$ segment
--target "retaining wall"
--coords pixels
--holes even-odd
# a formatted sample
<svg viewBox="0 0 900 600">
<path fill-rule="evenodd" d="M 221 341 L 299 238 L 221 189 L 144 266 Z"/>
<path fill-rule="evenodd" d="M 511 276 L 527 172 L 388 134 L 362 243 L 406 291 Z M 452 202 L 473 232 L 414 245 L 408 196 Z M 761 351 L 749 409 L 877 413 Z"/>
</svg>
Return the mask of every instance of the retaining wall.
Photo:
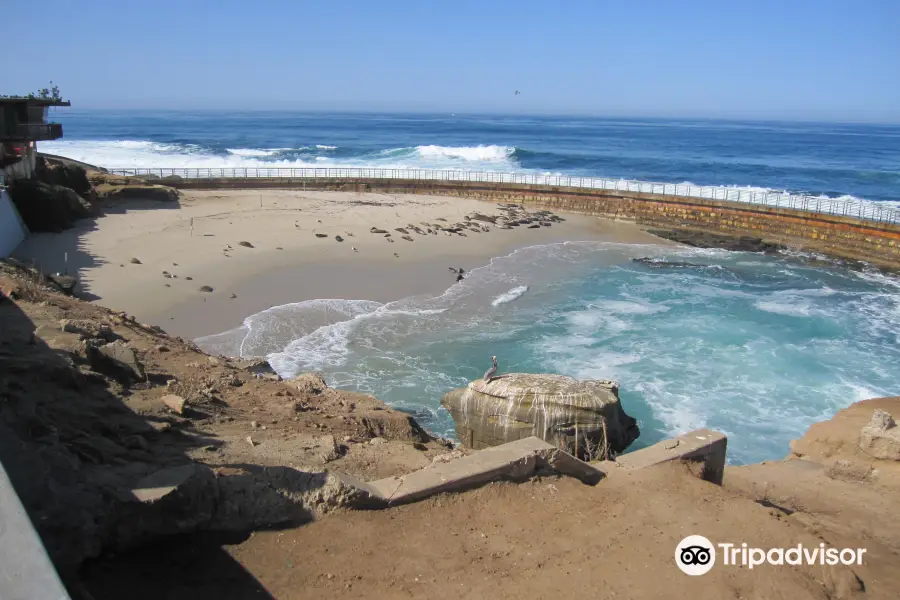
<svg viewBox="0 0 900 600">
<path fill-rule="evenodd" d="M 183 189 L 295 189 L 386 193 L 409 193 L 466 197 L 502 202 L 514 202 L 536 207 L 630 221 L 650 227 L 689 229 L 733 235 L 749 235 L 799 248 L 818 251 L 836 257 L 867 261 L 880 266 L 895 269 L 900 268 L 900 225 L 881 223 L 850 217 L 744 203 L 636 192 L 504 183 L 459 181 L 379 179 L 297 178 L 221 178 L 199 179 L 164 178 L 160 183 Z"/>
<path fill-rule="evenodd" d="M 19 215 L 17 210 L 11 199 L 5 189 L 0 188 L 0 258 L 7 258 L 13 251 L 25 238 L 27 234 L 27 230 Z"/>
</svg>

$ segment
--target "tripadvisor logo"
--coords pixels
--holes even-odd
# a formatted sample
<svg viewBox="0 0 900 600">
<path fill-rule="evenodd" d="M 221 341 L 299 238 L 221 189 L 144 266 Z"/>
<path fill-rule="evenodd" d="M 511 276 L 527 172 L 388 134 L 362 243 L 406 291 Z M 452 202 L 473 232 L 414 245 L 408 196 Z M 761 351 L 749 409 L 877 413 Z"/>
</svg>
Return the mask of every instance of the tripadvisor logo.
<svg viewBox="0 0 900 600">
<path fill-rule="evenodd" d="M 817 546 L 806 547 L 801 544 L 788 548 L 771 548 L 767 550 L 748 546 L 748 544 L 722 543 L 714 544 L 704 536 L 692 535 L 683 539 L 677 546 L 674 554 L 676 566 L 687 575 L 696 576 L 707 574 L 715 565 L 719 556 L 721 565 L 753 568 L 766 564 L 775 566 L 820 565 L 861 565 L 866 548 L 840 548 L 829 547 L 822 543 Z"/>
</svg>

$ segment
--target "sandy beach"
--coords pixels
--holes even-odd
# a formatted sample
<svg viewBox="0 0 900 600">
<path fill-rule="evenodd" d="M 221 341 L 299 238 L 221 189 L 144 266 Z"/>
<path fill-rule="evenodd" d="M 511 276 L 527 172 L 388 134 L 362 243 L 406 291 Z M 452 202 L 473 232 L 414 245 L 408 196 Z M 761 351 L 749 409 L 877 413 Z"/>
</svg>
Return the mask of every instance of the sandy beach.
<svg viewBox="0 0 900 600">
<path fill-rule="evenodd" d="M 648 244 L 667 243 L 630 224 L 571 214 L 549 227 L 500 229 L 487 222 L 481 225 L 488 231 L 427 234 L 428 224 L 448 226 L 477 211 L 490 217 L 503 213 L 497 204 L 470 199 L 412 195 L 361 194 L 345 192 L 306 192 L 298 190 L 187 191 L 177 204 L 135 199 L 104 206 L 105 214 L 58 234 L 33 234 L 15 251 L 16 258 L 37 263 L 44 271 L 78 273 L 82 296 L 115 310 L 126 311 L 144 322 L 158 324 L 171 333 L 190 338 L 221 332 L 239 325 L 245 317 L 275 305 L 319 298 L 365 299 L 383 302 L 419 294 L 439 294 L 455 282 L 455 276 L 447 267 L 475 268 L 523 247 L 564 241 L 587 240 Z M 424 232 L 397 232 L 413 224 Z M 371 233 L 373 227 L 392 234 Z M 206 285 L 214 291 L 200 291 Z"/>
</svg>

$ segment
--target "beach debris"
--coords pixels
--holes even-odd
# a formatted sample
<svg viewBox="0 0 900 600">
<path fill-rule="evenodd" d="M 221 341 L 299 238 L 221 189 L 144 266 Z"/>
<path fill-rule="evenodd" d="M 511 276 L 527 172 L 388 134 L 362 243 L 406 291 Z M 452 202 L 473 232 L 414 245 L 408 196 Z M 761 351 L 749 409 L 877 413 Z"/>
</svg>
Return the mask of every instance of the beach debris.
<svg viewBox="0 0 900 600">
<path fill-rule="evenodd" d="M 354 252 L 358 252 L 358 249 L 356 247 L 352 247 L 352 249 Z"/>
<path fill-rule="evenodd" d="M 321 223 L 323 222 L 319 219 L 317 219 L 317 223 Z"/>
<path fill-rule="evenodd" d="M 458 270 L 456 268 L 452 267 L 448 267 L 448 270 L 454 273 L 454 274 L 458 273 Z"/>
<path fill-rule="evenodd" d="M 400 238 L 403 239 L 407 241 L 412 242 L 414 241 L 412 237 L 408 235 L 404 235 Z"/>
<path fill-rule="evenodd" d="M 538 228 L 542 227 L 538 224 L 531 224 L 533 225 L 528 225 L 527 229 L 528 228 L 532 229 L 536 228 Z"/>
<path fill-rule="evenodd" d="M 250 424 L 252 428 L 258 428 L 260 427 L 260 423 L 258 421 L 254 420 L 250 422 Z"/>
<path fill-rule="evenodd" d="M 380 234 L 386 234 L 389 233 L 385 230 L 374 227 L 373 226 L 370 230 L 371 233 Z"/>
<path fill-rule="evenodd" d="M 445 222 L 447 222 L 447 219 L 440 217 L 439 217 L 434 220 Z"/>
<path fill-rule="evenodd" d="M 193 278 L 189 276 L 185 277 L 185 280 L 189 280 L 189 281 L 193 280 Z"/>
<path fill-rule="evenodd" d="M 283 248 L 281 247 L 276 247 L 276 250 L 283 250 Z"/>
<path fill-rule="evenodd" d="M 130 259 L 130 263 L 133 264 L 142 264 L 142 263 L 138 258 L 134 257 Z"/>
<path fill-rule="evenodd" d="M 336 234 L 335 239 L 338 242 L 343 242 L 344 240 L 345 239 L 341 236 Z"/>
<path fill-rule="evenodd" d="M 315 236 L 318 238 L 324 238 L 328 237 L 327 234 L 320 233 L 316 233 Z"/>
<path fill-rule="evenodd" d="M 171 287 L 171 284 L 165 283 L 167 284 L 164 284 L 165 287 Z"/>
<path fill-rule="evenodd" d="M 238 242 L 238 245 L 249 248 L 254 248 L 254 246 L 249 242 L 245 241 L 242 241 Z"/>
<path fill-rule="evenodd" d="M 210 293 L 214 291 L 213 288 L 207 285 L 206 285 L 199 287 L 199 291 L 204 292 Z"/>
<path fill-rule="evenodd" d="M 393 255 L 394 255 L 394 256 L 399 258 L 399 254 L 395 252 Z"/>
<path fill-rule="evenodd" d="M 70 333 L 79 334 L 79 340 L 98 339 L 110 342 L 120 339 L 107 324 L 99 324 L 91 320 L 85 319 L 63 319 L 59 322 L 61 331 Z"/>
<path fill-rule="evenodd" d="M 392 238 L 388 237 L 386 237 L 387 241 L 392 243 L 395 241 Z"/>
<path fill-rule="evenodd" d="M 406 229 L 397 227 L 399 228 L 395 228 L 394 231 L 399 232 L 403 234 L 408 234 L 408 232 Z"/>
<path fill-rule="evenodd" d="M 231 299 L 235 299 L 237 298 L 236 294 L 232 293 L 230 296 Z"/>
<path fill-rule="evenodd" d="M 251 436 L 247 436 L 245 439 L 252 447 L 256 447 L 254 446 L 259 445 L 259 443 L 253 440 Z"/>
<path fill-rule="evenodd" d="M 183 397 L 176 395 L 165 395 L 161 400 L 163 404 L 173 412 L 179 415 L 183 414 L 187 403 Z"/>
<path fill-rule="evenodd" d="M 349 237 L 354 237 L 354 234 L 351 232 L 345 232 L 345 234 Z"/>
<path fill-rule="evenodd" d="M 178 263 L 173 263 L 173 266 L 179 266 Z"/>
</svg>

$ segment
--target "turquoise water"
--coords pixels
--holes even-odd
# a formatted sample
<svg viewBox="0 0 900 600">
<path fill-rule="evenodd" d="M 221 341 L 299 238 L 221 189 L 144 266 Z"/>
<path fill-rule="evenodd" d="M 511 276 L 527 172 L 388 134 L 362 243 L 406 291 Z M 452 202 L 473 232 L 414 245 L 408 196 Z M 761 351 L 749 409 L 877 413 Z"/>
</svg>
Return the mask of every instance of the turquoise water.
<svg viewBox="0 0 900 600">
<path fill-rule="evenodd" d="M 407 299 L 385 305 L 351 300 L 314 301 L 278 307 L 253 316 L 239 329 L 199 341 L 203 346 L 228 354 L 269 357 L 284 376 L 308 369 L 323 369 L 332 385 L 368 391 L 418 416 L 430 430 L 447 435 L 453 423 L 437 402 L 444 392 L 482 374 L 497 354 L 501 371 L 554 372 L 580 377 L 619 379 L 624 408 L 642 423 L 637 447 L 704 425 L 729 433 L 729 460 L 739 463 L 782 457 L 812 422 L 830 417 L 838 409 L 862 398 L 900 393 L 900 286 L 895 279 L 833 267 L 811 267 L 799 256 L 768 257 L 719 251 L 669 250 L 597 244 L 569 244 L 527 249 L 482 267 L 438 298 Z M 281 167 L 382 167 L 542 173 L 716 185 L 854 198 L 888 207 L 900 207 L 900 125 L 483 115 L 343 114 L 271 112 L 96 111 L 64 109 L 53 116 L 64 124 L 65 139 L 40 144 L 40 149 L 112 168 Z M 645 265 L 629 259 L 649 255 L 695 264 L 690 266 Z"/>
<path fill-rule="evenodd" d="M 501 371 L 550 372 L 581 378 L 612 378 L 620 381 L 624 410 L 639 420 L 642 433 L 632 450 L 698 427 L 709 427 L 729 434 L 729 461 L 737 464 L 784 457 L 789 444 L 812 423 L 859 399 L 900 393 L 900 281 L 872 272 L 854 272 L 837 266 L 813 267 L 804 255 L 766 256 L 748 253 L 585 242 L 533 247 L 494 260 L 436 298 L 412 298 L 386 304 L 361 301 L 311 301 L 277 307 L 250 317 L 240 329 L 197 340 L 202 347 L 225 353 L 267 357 L 279 373 L 286 377 L 311 369 L 322 370 L 332 386 L 369 392 L 414 415 L 431 431 L 451 437 L 454 422 L 438 404 L 441 394 L 483 374 L 497 354 Z M 654 257 L 653 265 L 632 261 L 639 257 Z"/>
</svg>

